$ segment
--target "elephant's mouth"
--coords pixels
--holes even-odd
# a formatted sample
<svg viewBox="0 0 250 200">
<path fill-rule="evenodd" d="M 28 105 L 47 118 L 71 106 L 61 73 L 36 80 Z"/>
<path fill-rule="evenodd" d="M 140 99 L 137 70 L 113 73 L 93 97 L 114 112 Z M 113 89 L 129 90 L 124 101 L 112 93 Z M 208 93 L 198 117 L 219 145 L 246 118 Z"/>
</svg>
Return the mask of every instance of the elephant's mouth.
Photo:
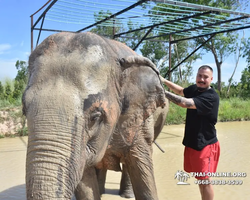
<svg viewBox="0 0 250 200">
<path fill-rule="evenodd" d="M 86 153 L 86 157 L 87 163 L 85 163 L 89 166 L 90 166 L 96 163 L 97 152 L 95 148 L 88 142 L 86 145 L 86 149 L 85 147 Z"/>
<path fill-rule="evenodd" d="M 86 152 L 89 154 L 96 154 L 96 150 L 95 152 L 94 148 L 92 148 L 90 144 L 87 144 L 86 147 Z"/>
</svg>

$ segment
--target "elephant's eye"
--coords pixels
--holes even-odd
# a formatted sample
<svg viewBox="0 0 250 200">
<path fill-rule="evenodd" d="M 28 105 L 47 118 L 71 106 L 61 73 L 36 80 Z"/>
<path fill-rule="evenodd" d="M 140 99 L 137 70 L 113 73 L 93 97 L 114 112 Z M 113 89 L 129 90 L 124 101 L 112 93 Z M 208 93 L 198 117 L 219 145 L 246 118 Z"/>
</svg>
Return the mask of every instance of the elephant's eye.
<svg viewBox="0 0 250 200">
<path fill-rule="evenodd" d="M 92 113 L 90 115 L 89 127 L 91 130 L 94 126 L 96 123 L 96 125 L 101 123 L 103 120 L 103 113 L 100 111 L 97 110 Z"/>
<path fill-rule="evenodd" d="M 93 121 L 97 120 L 102 114 L 100 111 L 95 111 L 97 112 L 93 112 L 90 116 L 90 120 Z"/>
</svg>

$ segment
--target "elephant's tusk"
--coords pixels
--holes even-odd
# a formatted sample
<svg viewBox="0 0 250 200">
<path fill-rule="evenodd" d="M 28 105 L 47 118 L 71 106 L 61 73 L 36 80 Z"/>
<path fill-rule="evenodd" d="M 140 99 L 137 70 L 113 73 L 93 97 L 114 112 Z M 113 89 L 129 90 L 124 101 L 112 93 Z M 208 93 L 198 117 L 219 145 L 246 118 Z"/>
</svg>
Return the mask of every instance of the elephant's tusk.
<svg viewBox="0 0 250 200">
<path fill-rule="evenodd" d="M 164 154 L 165 152 L 155 140 L 154 143 Z"/>
</svg>

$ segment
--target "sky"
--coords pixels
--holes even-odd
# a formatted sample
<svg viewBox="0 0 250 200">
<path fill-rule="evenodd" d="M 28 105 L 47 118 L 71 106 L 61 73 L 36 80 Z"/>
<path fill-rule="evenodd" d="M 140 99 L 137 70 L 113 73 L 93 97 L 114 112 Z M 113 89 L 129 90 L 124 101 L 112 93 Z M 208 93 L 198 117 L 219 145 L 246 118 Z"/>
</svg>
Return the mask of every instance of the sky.
<svg viewBox="0 0 250 200">
<path fill-rule="evenodd" d="M 15 79 L 17 72 L 15 65 L 17 60 L 22 60 L 27 62 L 31 51 L 31 20 L 30 16 L 46 3 L 49 0 L 0 0 L 0 81 L 4 81 L 6 79 Z M 214 84 L 217 80 L 217 72 L 215 63 L 212 54 L 206 53 L 202 59 L 196 61 L 193 66 L 193 70 L 194 72 L 193 77 L 195 77 L 197 70 L 200 65 L 207 64 L 214 68 Z M 235 65 L 235 59 L 233 55 L 231 55 L 223 62 L 222 69 L 222 81 L 227 84 L 228 80 L 232 73 Z M 234 81 L 239 82 L 241 77 L 241 73 L 246 66 L 246 62 L 244 58 L 241 59 L 236 72 L 234 76 Z M 46 33 L 41 35 L 41 40 L 45 39 L 49 34 L 53 34 L 53 32 Z M 245 36 L 250 35 L 250 29 L 245 29 Z M 36 41 L 36 37 L 34 37 L 34 44 Z M 39 15 L 42 13 L 40 11 Z"/>
</svg>

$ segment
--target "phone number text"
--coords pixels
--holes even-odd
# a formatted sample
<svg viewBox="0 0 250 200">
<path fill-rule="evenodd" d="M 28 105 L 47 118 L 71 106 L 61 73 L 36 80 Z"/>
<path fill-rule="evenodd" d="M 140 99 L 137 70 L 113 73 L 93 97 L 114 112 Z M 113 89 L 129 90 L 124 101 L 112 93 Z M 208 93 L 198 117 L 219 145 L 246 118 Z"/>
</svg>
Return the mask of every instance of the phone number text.
<svg viewBox="0 0 250 200">
<path fill-rule="evenodd" d="M 195 182 L 193 183 L 200 185 L 210 185 L 208 184 L 215 185 L 242 185 L 243 183 L 243 181 L 241 180 L 195 180 Z"/>
</svg>

